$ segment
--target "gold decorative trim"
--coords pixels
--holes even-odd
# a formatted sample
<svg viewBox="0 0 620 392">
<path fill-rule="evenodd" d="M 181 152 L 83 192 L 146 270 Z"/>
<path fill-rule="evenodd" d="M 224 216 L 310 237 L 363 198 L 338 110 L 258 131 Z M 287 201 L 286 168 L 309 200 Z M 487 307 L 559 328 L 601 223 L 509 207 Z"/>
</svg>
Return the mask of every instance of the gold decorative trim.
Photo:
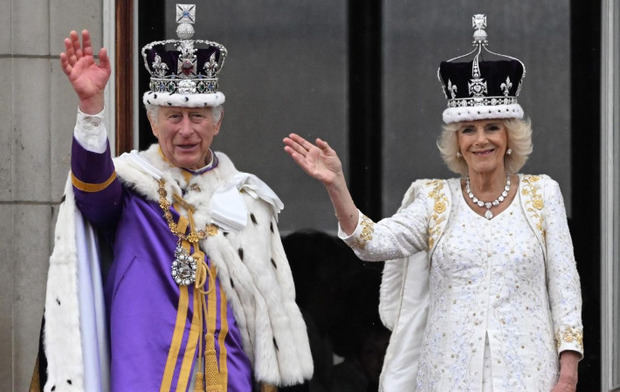
<svg viewBox="0 0 620 392">
<path fill-rule="evenodd" d="M 211 392 L 225 392 L 227 389 L 227 373 L 226 354 L 225 347 L 223 354 L 224 363 L 218 363 L 218 358 L 215 345 L 216 340 L 215 333 L 217 326 L 217 298 L 215 289 L 212 294 L 207 296 L 206 310 L 205 314 L 206 318 L 206 325 L 204 337 L 205 341 L 204 352 L 205 369 L 204 378 L 206 386 L 206 391 Z M 213 264 L 209 267 L 212 276 L 216 276 L 217 271 Z M 222 307 L 226 306 L 224 297 L 220 303 Z M 222 354 L 222 346 L 220 346 L 220 354 Z M 220 317 L 222 317 L 222 313 L 220 308 Z M 220 327 L 220 333 L 222 332 Z"/>
<path fill-rule="evenodd" d="M 219 312 L 221 321 L 220 330 L 218 338 L 218 345 L 220 349 L 219 367 L 220 369 L 220 379 L 223 386 L 223 390 L 227 392 L 228 384 L 228 373 L 227 350 L 225 340 L 229 331 L 227 309 L 227 299 L 223 287 L 220 286 L 220 308 Z"/>
<path fill-rule="evenodd" d="M 160 392 L 165 392 L 170 391 L 172 381 L 181 344 L 185 326 L 189 300 L 188 286 L 180 286 L 180 290 L 179 301 L 177 307 L 177 314 L 173 336 L 168 354 L 160 388 Z"/>
<path fill-rule="evenodd" d="M 428 195 L 433 201 L 433 212 L 431 215 L 428 230 L 428 250 L 431 250 L 438 239 L 442 231 L 441 223 L 446 220 L 444 213 L 447 211 L 449 202 L 448 198 L 443 190 L 445 181 L 437 179 L 435 180 L 431 180 L 425 185 L 432 188 Z"/>
<path fill-rule="evenodd" d="M 201 290 L 196 290 L 195 288 L 193 295 L 193 304 L 194 309 L 188 335 L 186 346 L 177 380 L 175 391 L 186 391 L 189 383 L 191 374 L 191 368 L 195 354 L 202 328 L 202 316 L 199 310 L 195 309 L 200 302 L 200 297 L 203 296 Z"/>
<path fill-rule="evenodd" d="M 525 199 L 526 212 L 531 216 L 532 220 L 544 240 L 546 240 L 546 233 L 544 229 L 544 214 L 541 212 L 544 207 L 544 202 L 541 194 L 540 193 L 540 188 L 538 183 L 542 177 L 538 176 L 533 176 L 527 175 L 522 178 L 523 185 L 521 192 Z"/>
<path fill-rule="evenodd" d="M 101 191 L 107 188 L 116 178 L 116 172 L 113 172 L 109 178 L 105 181 L 101 183 L 89 183 L 79 180 L 71 171 L 71 177 L 72 185 L 77 189 L 81 191 L 92 193 Z"/>
<path fill-rule="evenodd" d="M 576 342 L 580 350 L 583 350 L 583 332 L 581 328 L 567 327 L 562 330 L 558 330 L 556 333 L 556 343 L 559 350 L 560 346 L 564 343 L 572 344 Z"/>
<path fill-rule="evenodd" d="M 366 243 L 372 240 L 372 235 L 374 232 L 374 222 L 370 219 L 364 215 L 360 213 L 361 215 L 361 220 L 360 224 L 362 228 L 361 232 L 357 238 L 353 241 L 353 245 L 361 249 L 365 249 Z"/>
</svg>

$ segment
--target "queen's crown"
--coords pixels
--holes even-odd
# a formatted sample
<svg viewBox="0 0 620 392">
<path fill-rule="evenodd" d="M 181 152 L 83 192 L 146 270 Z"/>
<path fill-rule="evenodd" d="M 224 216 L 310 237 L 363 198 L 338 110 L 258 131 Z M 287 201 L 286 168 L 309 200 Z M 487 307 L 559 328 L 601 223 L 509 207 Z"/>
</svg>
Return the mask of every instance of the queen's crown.
<svg viewBox="0 0 620 392">
<path fill-rule="evenodd" d="M 463 55 L 441 62 L 437 74 L 442 86 L 444 94 L 447 99 L 447 108 L 443 113 L 444 122 L 448 123 L 459 121 L 492 118 L 523 118 L 523 111 L 517 100 L 525 74 L 525 67 L 522 61 L 514 57 L 497 53 L 488 49 L 487 32 L 486 33 L 487 21 L 486 16 L 482 14 L 477 14 L 472 17 L 473 37 L 473 50 Z"/>
</svg>

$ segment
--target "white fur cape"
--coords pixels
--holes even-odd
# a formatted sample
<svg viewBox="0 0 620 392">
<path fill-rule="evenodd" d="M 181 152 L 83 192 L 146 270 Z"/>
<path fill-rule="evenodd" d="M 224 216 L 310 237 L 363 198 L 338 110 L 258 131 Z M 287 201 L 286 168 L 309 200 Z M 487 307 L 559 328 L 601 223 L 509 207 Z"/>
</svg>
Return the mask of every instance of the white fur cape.
<svg viewBox="0 0 620 392">
<path fill-rule="evenodd" d="M 184 196 L 185 201 L 195 206 L 194 220 L 198 228 L 214 221 L 211 202 L 214 194 L 236 187 L 239 198 L 232 203 L 243 201 L 246 217 L 244 226 L 228 225 L 233 229 L 225 234 L 223 230 L 201 242 L 201 247 L 216 266 L 219 278 L 233 309 L 242 338 L 244 350 L 252 362 L 255 380 L 275 385 L 292 385 L 312 377 L 313 365 L 305 324 L 295 301 L 295 290 L 291 272 L 279 236 L 276 219 L 281 203 L 267 185 L 251 174 L 238 172 L 227 156 L 218 152 L 219 167 L 204 175 L 192 177 L 192 185 Z M 50 261 L 46 299 L 44 343 L 48 366 L 48 380 L 44 390 L 69 391 L 95 390 L 86 388 L 85 379 L 89 374 L 88 362 L 94 362 L 94 372 L 104 379 L 97 390 L 107 391 L 107 368 L 105 364 L 107 352 L 86 349 L 85 339 L 97 342 L 106 332 L 98 330 L 94 337 L 84 333 L 84 325 L 80 302 L 86 301 L 78 295 L 81 280 L 87 277 L 77 269 L 79 264 L 74 220 L 81 217 L 73 199 L 71 185 L 68 181 L 66 199 L 61 207 L 56 228 L 55 245 Z M 148 200 L 159 201 L 157 176 L 164 177 L 169 199 L 173 193 L 181 194 L 180 187 L 187 187 L 180 168 L 171 168 L 159 155 L 158 145 L 138 154 L 151 165 L 140 165 L 127 154 L 115 159 L 116 171 L 123 184 Z M 89 292 L 101 293 L 101 283 L 90 279 Z M 88 295 L 94 306 L 99 295 Z"/>
</svg>

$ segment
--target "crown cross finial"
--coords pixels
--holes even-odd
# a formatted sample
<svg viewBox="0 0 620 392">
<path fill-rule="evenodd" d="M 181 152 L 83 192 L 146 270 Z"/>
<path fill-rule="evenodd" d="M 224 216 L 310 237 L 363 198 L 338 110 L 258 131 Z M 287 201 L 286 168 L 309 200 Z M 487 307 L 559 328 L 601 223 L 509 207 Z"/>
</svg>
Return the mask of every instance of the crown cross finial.
<svg viewBox="0 0 620 392">
<path fill-rule="evenodd" d="M 472 16 L 472 27 L 477 30 L 481 29 L 482 30 L 486 29 L 487 25 L 487 21 L 486 16 L 485 14 L 476 14 Z"/>
<path fill-rule="evenodd" d="M 186 23 L 195 24 L 195 14 L 196 8 L 194 4 L 176 4 L 176 23 L 180 24 L 181 23 Z"/>
<path fill-rule="evenodd" d="M 189 11 L 185 10 L 184 9 L 182 16 L 183 19 L 186 19 L 192 22 L 193 23 L 194 21 L 192 15 Z"/>
<path fill-rule="evenodd" d="M 487 44 L 487 34 L 485 30 L 487 26 L 487 19 L 485 14 L 475 14 L 472 18 L 472 26 L 474 29 L 473 37 L 474 41 L 474 45 Z"/>
<path fill-rule="evenodd" d="M 178 24 L 176 31 L 177 35 L 180 39 L 191 39 L 194 33 L 194 29 L 192 25 L 195 23 L 195 14 L 196 8 L 194 4 L 176 4 L 176 21 Z"/>
</svg>

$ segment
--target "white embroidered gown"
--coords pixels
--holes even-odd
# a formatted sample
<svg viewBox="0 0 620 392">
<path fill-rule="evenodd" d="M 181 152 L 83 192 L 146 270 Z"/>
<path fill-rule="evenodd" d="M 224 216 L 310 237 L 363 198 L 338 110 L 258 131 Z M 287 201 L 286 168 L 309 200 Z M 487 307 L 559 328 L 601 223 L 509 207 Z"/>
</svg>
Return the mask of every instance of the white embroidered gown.
<svg viewBox="0 0 620 392">
<path fill-rule="evenodd" d="M 581 331 L 581 303 L 580 288 L 562 200 L 557 183 L 545 176 L 545 224 L 547 251 L 546 263 L 541 245 L 521 208 L 520 191 L 506 210 L 489 220 L 475 213 L 465 202 L 458 181 L 450 182 L 452 204 L 449 221 L 431 257 L 429 314 L 424 336 L 415 391 L 550 391 L 557 380 L 559 351 L 568 349 L 582 352 L 581 340 L 562 338 L 562 331 Z M 374 224 L 363 216 L 355 232 L 344 239 L 362 259 L 375 260 L 400 258 L 419 250 L 427 250 L 428 234 L 428 193 L 421 189 L 413 204 L 391 217 Z M 363 236 L 361 226 L 369 227 Z"/>
</svg>

